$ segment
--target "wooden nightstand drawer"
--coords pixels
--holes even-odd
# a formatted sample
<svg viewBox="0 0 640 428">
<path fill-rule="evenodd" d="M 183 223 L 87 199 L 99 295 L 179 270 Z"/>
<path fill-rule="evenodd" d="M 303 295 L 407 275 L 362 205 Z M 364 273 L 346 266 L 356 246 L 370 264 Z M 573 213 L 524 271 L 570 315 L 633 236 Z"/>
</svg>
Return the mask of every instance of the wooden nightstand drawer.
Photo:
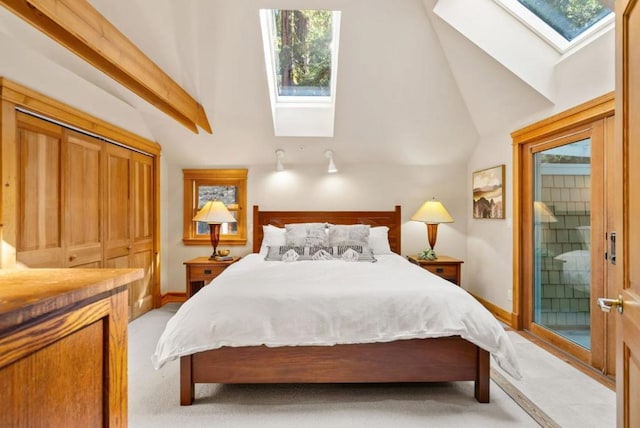
<svg viewBox="0 0 640 428">
<path fill-rule="evenodd" d="M 462 260 L 461 260 L 446 256 L 440 256 L 435 260 L 431 260 L 421 259 L 416 256 L 407 256 L 408 260 L 413 263 L 455 284 L 460 285 Z"/>
<path fill-rule="evenodd" d="M 456 281 L 458 272 L 458 267 L 454 265 L 441 265 L 435 264 L 433 265 L 427 265 L 423 266 L 423 268 L 439 276 L 449 280 Z"/>
<path fill-rule="evenodd" d="M 190 281 L 209 281 L 213 279 L 223 272 L 226 266 L 191 266 L 188 268 L 190 271 Z"/>
</svg>

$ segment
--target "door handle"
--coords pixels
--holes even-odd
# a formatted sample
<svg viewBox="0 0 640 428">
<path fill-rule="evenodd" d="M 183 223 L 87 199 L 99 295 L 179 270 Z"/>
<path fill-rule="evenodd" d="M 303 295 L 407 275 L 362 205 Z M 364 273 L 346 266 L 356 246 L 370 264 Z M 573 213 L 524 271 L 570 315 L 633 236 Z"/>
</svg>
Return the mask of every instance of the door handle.
<svg viewBox="0 0 640 428">
<path fill-rule="evenodd" d="M 619 295 L 617 299 L 603 298 L 599 298 L 597 299 L 600 309 L 604 312 L 609 313 L 614 306 L 620 314 L 623 312 L 623 307 L 624 301 L 623 303 L 622 295 Z"/>
<path fill-rule="evenodd" d="M 610 235 L 610 258 L 611 264 L 615 265 L 616 263 L 616 232 L 611 232 Z"/>
</svg>

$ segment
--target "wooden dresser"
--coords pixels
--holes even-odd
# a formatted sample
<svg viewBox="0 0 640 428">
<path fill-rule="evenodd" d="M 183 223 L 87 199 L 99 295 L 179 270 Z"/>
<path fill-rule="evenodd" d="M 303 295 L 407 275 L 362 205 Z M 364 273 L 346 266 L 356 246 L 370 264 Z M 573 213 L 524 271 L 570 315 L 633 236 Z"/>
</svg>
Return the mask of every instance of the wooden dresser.
<svg viewBox="0 0 640 428">
<path fill-rule="evenodd" d="M 127 427 L 127 348 L 128 284 L 143 277 L 143 269 L 32 269 L 9 271 L 0 269 L 0 427 L 30 426 Z"/>
</svg>

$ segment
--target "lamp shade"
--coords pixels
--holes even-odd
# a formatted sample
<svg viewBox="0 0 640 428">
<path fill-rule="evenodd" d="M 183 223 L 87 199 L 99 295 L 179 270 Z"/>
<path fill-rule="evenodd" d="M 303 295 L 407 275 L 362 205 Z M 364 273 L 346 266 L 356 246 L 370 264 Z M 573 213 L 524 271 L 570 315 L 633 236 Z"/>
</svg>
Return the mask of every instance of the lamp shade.
<svg viewBox="0 0 640 428">
<path fill-rule="evenodd" d="M 437 256 L 434 249 L 437 237 L 437 232 L 438 224 L 443 223 L 452 223 L 454 220 L 445 208 L 441 202 L 437 201 L 435 197 L 423 204 L 414 214 L 411 218 L 411 220 L 425 223 L 427 227 L 427 236 L 430 247 L 417 256 L 422 259 L 436 260 Z"/>
<path fill-rule="evenodd" d="M 411 218 L 410 220 L 422 222 L 429 224 L 450 223 L 454 222 L 454 220 L 445 208 L 442 203 L 433 198 L 433 199 L 426 202 L 417 210 Z"/>
<path fill-rule="evenodd" d="M 233 223 L 237 222 L 237 221 L 222 202 L 218 200 L 211 201 L 208 201 L 197 213 L 193 219 L 194 221 L 203 222 L 210 224 Z"/>
</svg>

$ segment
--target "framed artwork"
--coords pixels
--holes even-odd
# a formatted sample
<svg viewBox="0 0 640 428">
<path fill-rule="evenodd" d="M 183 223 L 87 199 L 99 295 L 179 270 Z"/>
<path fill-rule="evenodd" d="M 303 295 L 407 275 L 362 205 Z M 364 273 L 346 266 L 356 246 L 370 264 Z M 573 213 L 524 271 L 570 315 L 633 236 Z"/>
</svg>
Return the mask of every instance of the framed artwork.
<svg viewBox="0 0 640 428">
<path fill-rule="evenodd" d="M 478 219 L 505 219 L 504 207 L 505 199 L 504 191 L 505 169 L 505 165 L 499 165 L 493 167 L 473 172 L 472 177 L 473 199 L 473 218 Z"/>
</svg>

